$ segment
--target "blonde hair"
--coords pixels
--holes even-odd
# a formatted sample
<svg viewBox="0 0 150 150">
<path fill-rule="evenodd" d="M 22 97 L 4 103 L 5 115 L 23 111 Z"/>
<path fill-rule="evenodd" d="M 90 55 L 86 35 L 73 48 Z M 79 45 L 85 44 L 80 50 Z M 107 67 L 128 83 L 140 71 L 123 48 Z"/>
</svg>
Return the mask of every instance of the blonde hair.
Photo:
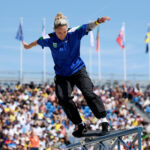
<svg viewBox="0 0 150 150">
<path fill-rule="evenodd" d="M 62 14 L 64 13 L 59 12 L 56 16 L 54 22 L 54 29 L 55 29 L 61 26 L 66 26 L 64 25 L 68 26 L 68 23 L 66 17 Z"/>
</svg>

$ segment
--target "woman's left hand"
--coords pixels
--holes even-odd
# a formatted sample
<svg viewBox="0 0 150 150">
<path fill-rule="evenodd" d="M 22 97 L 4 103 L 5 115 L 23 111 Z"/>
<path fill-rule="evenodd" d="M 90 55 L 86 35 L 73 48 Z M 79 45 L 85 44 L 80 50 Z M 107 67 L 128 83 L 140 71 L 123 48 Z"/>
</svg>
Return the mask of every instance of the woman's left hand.
<svg viewBox="0 0 150 150">
<path fill-rule="evenodd" d="M 108 21 L 112 18 L 108 17 L 104 16 L 105 17 L 98 18 L 97 21 L 99 23 L 103 23 L 108 20 Z"/>
</svg>

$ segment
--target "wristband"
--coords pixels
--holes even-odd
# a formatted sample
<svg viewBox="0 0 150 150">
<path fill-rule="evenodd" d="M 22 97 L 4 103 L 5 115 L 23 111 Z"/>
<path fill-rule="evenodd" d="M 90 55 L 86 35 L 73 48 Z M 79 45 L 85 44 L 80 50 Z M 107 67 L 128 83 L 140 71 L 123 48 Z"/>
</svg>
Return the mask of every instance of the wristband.
<svg viewBox="0 0 150 150">
<path fill-rule="evenodd" d="M 98 21 L 99 17 L 96 22 L 99 24 L 104 22 L 102 21 Z"/>
<path fill-rule="evenodd" d="M 97 25 L 99 25 L 99 22 L 97 21 L 94 23 Z"/>
</svg>

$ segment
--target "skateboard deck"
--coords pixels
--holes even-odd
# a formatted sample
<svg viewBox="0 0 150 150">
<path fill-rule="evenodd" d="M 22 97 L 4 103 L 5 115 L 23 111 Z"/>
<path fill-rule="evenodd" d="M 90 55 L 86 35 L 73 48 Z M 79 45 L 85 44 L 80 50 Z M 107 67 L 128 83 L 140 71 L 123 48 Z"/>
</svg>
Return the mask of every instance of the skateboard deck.
<svg viewBox="0 0 150 150">
<path fill-rule="evenodd" d="M 122 130 L 120 130 L 110 130 L 107 132 L 103 132 L 100 130 L 89 130 L 85 133 L 84 133 L 78 137 L 74 136 L 77 138 L 85 138 L 85 139 L 87 138 L 90 139 L 88 138 L 92 139 L 94 137 L 100 136 L 98 137 L 103 136 L 113 133 L 111 134 L 116 133 L 124 130 L 120 129 Z"/>
<path fill-rule="evenodd" d="M 82 134 L 82 137 L 89 137 L 102 136 L 107 135 L 112 133 L 116 133 L 120 131 L 121 130 L 111 130 L 107 132 L 103 132 L 100 130 L 92 130 L 94 131 L 88 130 L 87 132 Z"/>
<path fill-rule="evenodd" d="M 82 137 L 90 137 L 99 136 L 103 136 L 110 133 L 111 132 L 113 131 L 103 132 L 101 130 L 97 130 L 89 131 L 91 130 L 87 131 L 87 132 L 82 134 Z"/>
</svg>

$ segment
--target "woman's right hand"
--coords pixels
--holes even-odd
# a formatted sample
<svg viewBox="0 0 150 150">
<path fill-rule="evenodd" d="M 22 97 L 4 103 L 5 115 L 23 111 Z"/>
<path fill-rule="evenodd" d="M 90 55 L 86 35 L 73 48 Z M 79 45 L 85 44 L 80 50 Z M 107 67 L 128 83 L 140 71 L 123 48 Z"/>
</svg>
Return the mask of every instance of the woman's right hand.
<svg viewBox="0 0 150 150">
<path fill-rule="evenodd" d="M 29 48 L 28 47 L 28 44 L 24 41 L 22 41 L 22 43 L 25 49 Z"/>
<path fill-rule="evenodd" d="M 33 42 L 29 44 L 28 44 L 24 41 L 22 41 L 22 43 L 25 49 L 29 49 L 33 47 L 38 45 L 37 40 Z"/>
</svg>

